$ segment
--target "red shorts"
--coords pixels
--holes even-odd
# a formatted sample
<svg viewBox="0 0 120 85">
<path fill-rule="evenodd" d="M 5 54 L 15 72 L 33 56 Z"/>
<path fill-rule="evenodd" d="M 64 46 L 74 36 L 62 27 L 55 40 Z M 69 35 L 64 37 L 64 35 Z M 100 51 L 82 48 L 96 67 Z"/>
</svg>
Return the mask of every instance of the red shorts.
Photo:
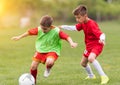
<svg viewBox="0 0 120 85">
<path fill-rule="evenodd" d="M 55 52 L 42 53 L 36 52 L 34 56 L 33 55 L 33 60 L 39 62 L 40 62 L 44 64 L 45 63 L 47 58 L 49 57 L 50 58 L 54 58 L 52 59 L 57 60 L 58 56 Z"/>
<path fill-rule="evenodd" d="M 95 46 L 91 49 L 87 50 L 88 49 L 85 50 L 83 55 L 87 58 L 88 58 L 90 53 L 95 53 L 97 57 L 100 53 L 101 53 L 103 49 L 103 45 L 97 45 Z"/>
</svg>

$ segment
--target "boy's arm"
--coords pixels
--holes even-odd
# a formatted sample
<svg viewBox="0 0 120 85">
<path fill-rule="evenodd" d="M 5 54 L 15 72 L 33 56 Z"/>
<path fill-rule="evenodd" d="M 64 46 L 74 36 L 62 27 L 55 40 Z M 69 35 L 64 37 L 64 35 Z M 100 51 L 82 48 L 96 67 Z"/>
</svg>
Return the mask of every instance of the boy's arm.
<svg viewBox="0 0 120 85">
<path fill-rule="evenodd" d="M 68 35 L 62 31 L 60 31 L 59 34 L 60 38 L 65 40 L 68 41 L 72 48 L 77 47 L 77 43 L 73 42 L 72 38 L 70 37 L 68 36 L 70 35 Z"/>
<path fill-rule="evenodd" d="M 12 37 L 11 39 L 14 40 L 20 40 L 20 39 L 28 36 L 29 34 L 29 32 L 26 32 L 22 34 L 21 35 Z"/>
<path fill-rule="evenodd" d="M 30 35 L 37 35 L 38 33 L 38 28 L 37 27 L 32 29 L 31 29 L 24 33 L 18 36 L 15 36 L 10 39 L 14 40 L 18 40 L 22 38 L 26 37 Z"/>
<path fill-rule="evenodd" d="M 77 31 L 76 26 L 63 25 L 62 25 L 58 27 L 65 30 L 76 31 Z"/>
<path fill-rule="evenodd" d="M 72 48 L 73 48 L 77 47 L 77 43 L 73 42 L 72 38 L 70 37 L 68 37 L 67 40 Z"/>
<path fill-rule="evenodd" d="M 105 34 L 101 32 L 99 26 L 96 24 L 92 24 L 91 27 L 91 29 L 94 35 L 98 38 L 99 38 L 99 43 L 103 44 L 104 46 L 105 44 Z"/>
</svg>

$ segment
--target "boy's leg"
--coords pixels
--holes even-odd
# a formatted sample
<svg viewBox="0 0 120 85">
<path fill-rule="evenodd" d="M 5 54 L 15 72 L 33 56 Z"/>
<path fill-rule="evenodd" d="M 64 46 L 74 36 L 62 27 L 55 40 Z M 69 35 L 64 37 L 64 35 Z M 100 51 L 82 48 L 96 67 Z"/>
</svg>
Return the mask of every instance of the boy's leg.
<svg viewBox="0 0 120 85">
<path fill-rule="evenodd" d="M 52 67 L 54 64 L 54 58 L 50 57 L 49 56 L 46 60 L 46 68 L 44 73 L 44 77 L 48 77 L 50 75 L 50 71 Z"/>
<path fill-rule="evenodd" d="M 92 64 L 101 76 L 105 76 L 105 74 L 101 66 L 97 60 L 94 58 L 96 58 L 96 54 L 94 53 L 90 53 L 89 58 L 88 59 L 91 64 L 92 62 Z"/>
<path fill-rule="evenodd" d="M 91 68 L 89 64 L 85 67 L 85 69 L 88 75 L 85 79 L 96 79 L 95 75 L 93 73 Z"/>
<path fill-rule="evenodd" d="M 92 64 L 98 72 L 101 77 L 101 84 L 106 84 L 109 80 L 109 79 L 105 73 L 104 72 L 100 64 L 95 58 L 96 58 L 96 54 L 94 53 L 90 53 L 89 59 L 88 57 L 89 62 L 93 63 Z"/>
<path fill-rule="evenodd" d="M 82 67 L 83 66 L 87 73 L 88 77 L 84 78 L 87 79 L 95 79 L 96 78 L 92 71 L 92 70 L 89 64 L 86 63 L 88 63 L 88 59 L 87 58 L 83 56 L 81 62 Z"/>
<path fill-rule="evenodd" d="M 101 84 L 106 84 L 109 80 L 109 79 L 105 73 L 104 72 L 101 66 L 97 60 L 94 60 L 92 64 L 93 64 L 93 65 L 100 75 L 101 77 Z"/>
<path fill-rule="evenodd" d="M 55 61 L 56 61 L 58 57 L 56 53 L 55 52 L 51 52 L 47 54 L 46 57 L 46 68 L 44 73 L 44 77 L 48 77 L 50 75 L 50 71 L 53 66 Z"/>
<path fill-rule="evenodd" d="M 30 67 L 30 72 L 33 76 L 35 80 L 35 84 L 36 83 L 37 71 L 37 67 L 38 69 L 39 62 L 33 61 L 32 60 L 31 69 Z"/>
</svg>

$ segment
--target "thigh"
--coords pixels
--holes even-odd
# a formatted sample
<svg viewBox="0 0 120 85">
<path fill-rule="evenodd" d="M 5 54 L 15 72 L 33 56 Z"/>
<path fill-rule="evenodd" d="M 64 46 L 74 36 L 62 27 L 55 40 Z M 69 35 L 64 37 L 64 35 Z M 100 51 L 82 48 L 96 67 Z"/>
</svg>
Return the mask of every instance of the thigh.
<svg viewBox="0 0 120 85">
<path fill-rule="evenodd" d="M 88 57 L 88 60 L 91 64 L 96 58 L 96 54 L 93 52 L 91 52 Z"/>
<path fill-rule="evenodd" d="M 48 65 L 52 65 L 51 66 L 55 64 L 53 63 L 57 60 L 58 56 L 55 52 L 49 52 L 48 54 L 47 52 L 46 58 L 46 62 L 44 62 Z"/>
<path fill-rule="evenodd" d="M 99 44 L 95 46 L 94 47 L 91 51 L 91 53 L 95 53 L 97 58 L 98 54 L 99 56 L 100 54 L 101 53 L 103 49 L 103 45 Z"/>
<path fill-rule="evenodd" d="M 33 57 L 33 61 L 40 62 L 38 63 L 43 63 L 44 64 L 46 60 L 46 54 L 48 53 L 42 53 L 36 52 L 34 56 Z"/>
<path fill-rule="evenodd" d="M 51 60 L 56 61 L 58 59 L 58 55 L 54 52 L 49 52 L 48 54 L 47 52 L 46 58 L 49 59 L 53 59 Z"/>
</svg>

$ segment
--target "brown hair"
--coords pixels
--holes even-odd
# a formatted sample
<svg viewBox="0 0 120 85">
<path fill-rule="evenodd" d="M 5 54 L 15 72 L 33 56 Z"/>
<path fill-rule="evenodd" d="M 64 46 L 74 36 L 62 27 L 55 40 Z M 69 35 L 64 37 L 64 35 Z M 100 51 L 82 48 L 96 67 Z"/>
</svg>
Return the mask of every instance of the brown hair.
<svg viewBox="0 0 120 85">
<path fill-rule="evenodd" d="M 85 16 L 83 15 L 87 14 L 87 7 L 85 5 L 81 5 L 79 6 L 75 9 L 74 9 L 72 13 L 75 15 L 79 15 L 80 13 L 81 16 Z"/>
<path fill-rule="evenodd" d="M 47 15 L 46 15 L 42 17 L 40 21 L 40 25 L 44 26 L 45 27 L 50 27 L 51 26 L 53 22 L 53 18 Z"/>
</svg>

